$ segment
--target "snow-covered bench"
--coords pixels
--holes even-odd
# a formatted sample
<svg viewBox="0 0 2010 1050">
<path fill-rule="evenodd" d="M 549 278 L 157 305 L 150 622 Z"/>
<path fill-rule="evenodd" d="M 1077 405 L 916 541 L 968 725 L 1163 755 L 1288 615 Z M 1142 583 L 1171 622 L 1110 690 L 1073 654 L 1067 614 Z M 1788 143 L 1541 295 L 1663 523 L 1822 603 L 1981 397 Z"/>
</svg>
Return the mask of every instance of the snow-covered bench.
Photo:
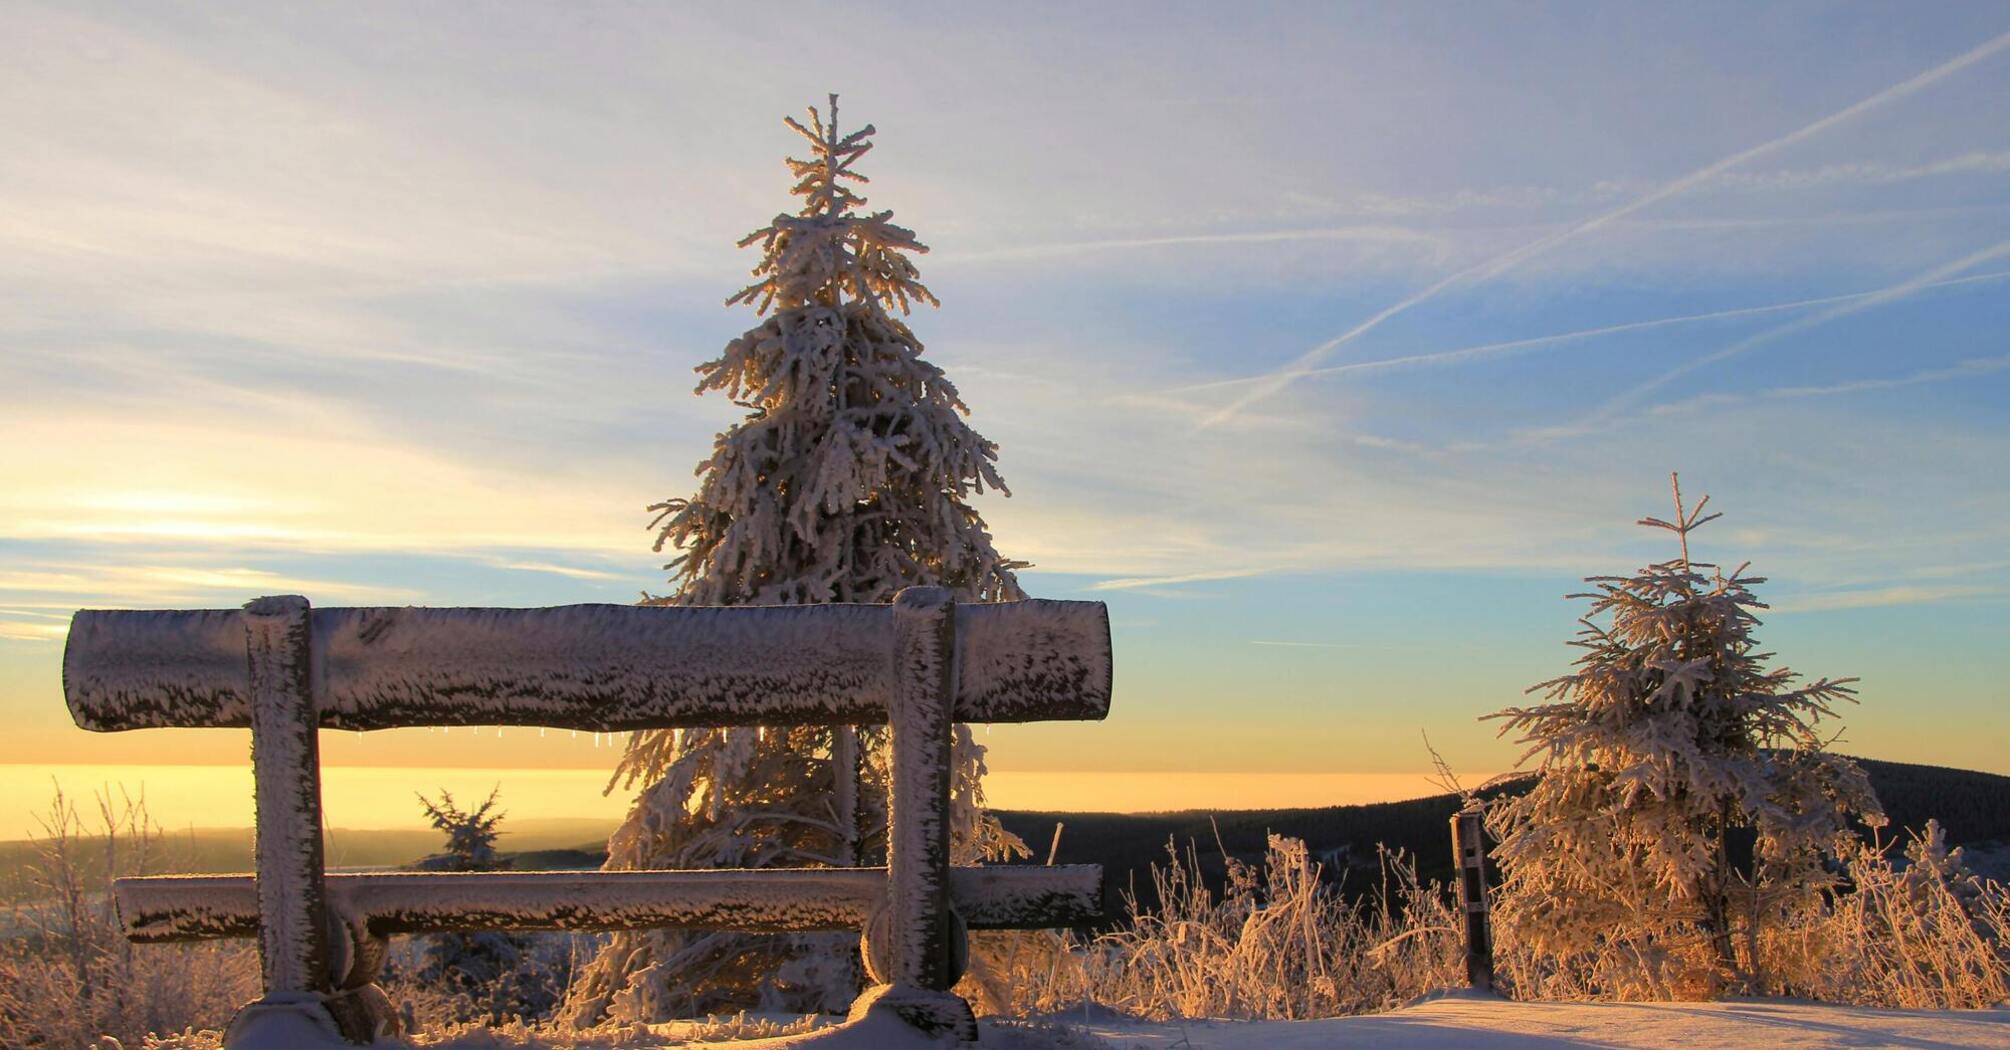
<svg viewBox="0 0 2010 1050">
<path fill-rule="evenodd" d="M 1032 601 L 958 606 L 943 588 L 903 590 L 892 605 L 702 608 L 589 605 L 535 609 L 313 608 L 300 596 L 258 598 L 240 610 L 78 612 L 63 661 L 66 698 L 77 725 L 100 732 L 156 727 L 250 727 L 256 778 L 256 876 L 168 876 L 120 880 L 115 893 L 128 937 L 139 942 L 257 935 L 265 995 L 238 1014 L 225 1038 L 231 1048 L 370 1042 L 396 1024 L 374 981 L 391 933 L 519 929 L 605 930 L 679 926 L 760 931 L 863 930 L 867 971 L 877 983 L 854 1012 L 889 1011 L 918 1026 L 975 1036 L 967 1005 L 948 991 L 962 971 L 965 928 L 1033 928 L 1078 924 L 1101 914 L 1101 871 L 1097 866 L 950 868 L 947 835 L 951 723 L 1103 718 L 1110 704 L 1111 658 L 1106 609 L 1098 602 Z M 326 875 L 323 870 L 317 729 L 518 724 L 610 732 L 675 726 L 861 724 L 887 722 L 893 755 L 887 868 Z"/>
</svg>

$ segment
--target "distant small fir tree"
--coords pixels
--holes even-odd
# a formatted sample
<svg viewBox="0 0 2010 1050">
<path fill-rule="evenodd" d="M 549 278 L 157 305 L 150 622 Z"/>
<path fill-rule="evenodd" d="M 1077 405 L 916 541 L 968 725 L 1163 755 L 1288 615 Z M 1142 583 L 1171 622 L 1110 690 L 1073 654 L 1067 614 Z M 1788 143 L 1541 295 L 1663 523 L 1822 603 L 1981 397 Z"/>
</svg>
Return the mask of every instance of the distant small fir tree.
<svg viewBox="0 0 2010 1050">
<path fill-rule="evenodd" d="M 457 1003 L 465 1021 L 497 1022 L 544 1017 L 557 1007 L 568 979 L 565 966 L 540 957 L 532 938 L 497 932 L 429 934 L 420 939 L 415 967 L 409 978 L 428 989 L 449 993 L 442 1001 Z M 437 802 L 420 794 L 419 801 L 432 825 L 447 837 L 444 850 L 419 860 L 413 867 L 423 871 L 472 872 L 503 870 L 510 864 L 496 849 L 505 813 L 497 809 L 499 786 L 477 807 L 465 811 L 444 788 Z"/>
<path fill-rule="evenodd" d="M 1583 651 L 1574 673 L 1533 686 L 1551 702 L 1489 715 L 1530 746 L 1521 761 L 1541 756 L 1539 776 L 1528 793 L 1494 804 L 1488 816 L 1503 882 L 1493 913 L 1501 935 L 1552 959 L 1600 954 L 1633 958 L 1661 991 L 1704 993 L 1754 988 L 1759 928 L 1803 906 L 1834 882 L 1832 858 L 1854 815 L 1881 826 L 1882 810 L 1863 771 L 1847 758 L 1828 753 L 1816 725 L 1853 697 L 1852 679 L 1820 679 L 1805 685 L 1787 668 L 1770 668 L 1753 635 L 1761 603 L 1749 589 L 1765 579 L 1691 560 L 1690 533 L 1719 515 L 1685 507 L 1677 478 L 1674 483 L 1675 519 L 1644 518 L 1640 524 L 1674 535 L 1680 555 L 1625 577 L 1591 577 L 1591 610 L 1574 645 Z"/>
<path fill-rule="evenodd" d="M 489 871 L 504 866 L 495 849 L 495 844 L 500 834 L 499 826 L 506 813 L 494 811 L 499 798 L 499 784 L 481 805 L 472 811 L 463 811 L 448 791 L 442 788 L 438 802 L 419 794 L 418 799 L 433 827 L 447 836 L 445 850 L 417 861 L 416 868 L 433 871 Z"/>
<path fill-rule="evenodd" d="M 903 319 L 915 303 L 937 304 L 910 257 L 928 250 L 887 211 L 865 211 L 856 164 L 871 148 L 872 125 L 841 135 L 834 94 L 829 112 L 784 122 L 810 146 L 806 159 L 787 158 L 800 210 L 778 216 L 739 243 L 762 250 L 754 281 L 726 301 L 751 307 L 765 318 L 700 367 L 697 393 L 722 392 L 747 414 L 716 437 L 695 494 L 657 503 L 658 549 L 674 548 L 670 594 L 651 603 L 678 605 L 791 605 L 841 602 L 886 603 L 908 585 L 945 585 L 963 602 L 1022 599 L 1013 562 L 999 555 L 971 497 L 1005 487 L 994 466 L 997 448 L 967 425 L 960 395 Z M 647 731 L 633 734 L 613 780 L 642 790 L 609 845 L 608 869 L 862 865 L 883 854 L 888 772 L 880 728 L 804 726 Z M 649 1021 L 754 1008 L 802 1013 L 845 1010 L 861 987 L 857 935 L 755 935 L 728 931 L 616 933 L 583 971 L 566 1007 L 572 1022 Z M 957 864 L 1027 852 L 982 806 L 983 748 L 959 725 L 953 742 L 952 851 Z"/>
</svg>

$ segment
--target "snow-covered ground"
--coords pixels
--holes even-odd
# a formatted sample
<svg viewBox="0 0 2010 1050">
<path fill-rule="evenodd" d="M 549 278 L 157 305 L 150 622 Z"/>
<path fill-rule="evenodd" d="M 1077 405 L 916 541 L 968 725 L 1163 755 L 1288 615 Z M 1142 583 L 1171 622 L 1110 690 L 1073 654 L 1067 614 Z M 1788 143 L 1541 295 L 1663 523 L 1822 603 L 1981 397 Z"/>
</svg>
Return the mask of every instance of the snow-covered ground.
<svg viewBox="0 0 2010 1050">
<path fill-rule="evenodd" d="M 1103 1017 L 1061 1017 L 1049 1022 L 983 1022 L 983 1046 L 992 1050 L 1467 1050 L 1540 1050 L 1578 1047 L 1611 1050 L 1815 1050 L 1897 1047 L 1913 1050 L 2001 1050 L 2010 1047 L 2010 1006 L 1985 1011 L 1891 1011 L 1782 1000 L 1756 1000 L 1708 1003 L 1524 1003 L 1454 993 L 1388 1013 L 1299 1022 L 1198 1021 L 1151 1023 Z M 728 1046 L 737 1050 L 941 1050 L 941 1046 L 881 1017 L 792 1037 L 727 1043 L 687 1043 L 675 1026 L 634 1027 L 617 1035 L 556 1043 L 491 1030 L 430 1044 L 430 1050 L 544 1050 L 548 1047 L 613 1050 L 629 1047 Z"/>
<path fill-rule="evenodd" d="M 1086 1026 L 1118 1050 L 1172 1048 L 1183 1050 L 1366 1050 L 1533 1050 L 1554 1047 L 1578 1047 L 1701 1050 L 1815 1050 L 1819 1048 L 2010 1048 L 2010 1009 L 1969 1012 L 1888 1011 L 1779 1000 L 1708 1003 L 1523 1003 L 1450 996 L 1389 1013 L 1304 1022 L 1190 1022 L 1169 1025 L 1093 1024 Z"/>
</svg>

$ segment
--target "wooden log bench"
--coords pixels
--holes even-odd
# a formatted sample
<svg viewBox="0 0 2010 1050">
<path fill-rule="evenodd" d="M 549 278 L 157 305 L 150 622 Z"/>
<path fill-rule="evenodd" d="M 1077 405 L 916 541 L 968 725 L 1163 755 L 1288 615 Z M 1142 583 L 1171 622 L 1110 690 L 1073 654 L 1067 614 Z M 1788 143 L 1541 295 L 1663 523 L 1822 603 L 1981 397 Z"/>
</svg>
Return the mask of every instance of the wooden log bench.
<svg viewBox="0 0 2010 1050">
<path fill-rule="evenodd" d="M 945 589 L 911 587 L 889 605 L 697 608 L 588 605 L 533 609 L 443 608 L 313 608 L 300 596 L 261 597 L 239 610 L 77 612 L 64 655 L 65 695 L 76 724 L 97 732 L 159 727 L 249 727 L 257 809 L 256 874 L 119 879 L 114 892 L 126 936 L 140 942 L 257 936 L 264 994 L 234 1017 L 224 1039 L 231 1050 L 367 1043 L 396 1031 L 395 1013 L 376 984 L 390 934 L 496 930 L 615 930 L 671 927 L 770 931 L 861 930 L 870 988 L 853 1013 L 888 1011 L 921 1029 L 975 1039 L 970 1008 L 950 991 L 963 970 L 965 929 L 1075 926 L 1102 914 L 1099 866 L 950 867 L 948 833 L 951 723 L 1104 718 L 1111 699 L 1111 649 L 1102 603 L 1039 600 L 958 606 Z M 892 754 L 887 867 L 672 871 L 325 874 L 317 730 L 512 724 L 599 731 L 703 726 L 887 723 Z"/>
</svg>

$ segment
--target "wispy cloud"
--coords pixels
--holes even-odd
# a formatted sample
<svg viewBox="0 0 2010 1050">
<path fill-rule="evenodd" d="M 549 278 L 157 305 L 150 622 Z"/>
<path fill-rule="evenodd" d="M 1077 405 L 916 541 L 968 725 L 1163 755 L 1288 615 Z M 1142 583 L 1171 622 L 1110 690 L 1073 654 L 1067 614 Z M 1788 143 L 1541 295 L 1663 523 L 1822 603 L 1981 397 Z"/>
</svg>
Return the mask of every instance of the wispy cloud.
<svg viewBox="0 0 2010 1050">
<path fill-rule="evenodd" d="M 101 565 L 56 564 L 24 570 L 0 570 L 0 590 L 73 600 L 80 605 L 145 606 L 206 599 L 242 601 L 247 595 L 299 593 L 322 599 L 353 601 L 411 601 L 420 595 L 412 589 L 327 578 L 313 578 L 241 566 L 188 564 L 177 565 L 108 563 Z M 45 599 L 34 604 L 40 608 L 59 604 Z"/>
<path fill-rule="evenodd" d="M 1938 586 L 1905 585 L 1807 595 L 1771 604 L 1771 612 L 1789 614 L 1939 603 L 1953 601 L 2010 597 L 2010 588 L 1996 585 L 1972 584 L 1950 584 Z"/>
<path fill-rule="evenodd" d="M 1390 319 L 1428 301 L 1455 285 L 1487 281 L 1544 252 L 1706 183 L 1731 168 L 1819 134 L 1876 107 L 1901 99 L 2009 48 L 2010 32 L 2006 32 L 1967 52 L 1795 130 L 1723 158 L 1587 220 L 1489 260 L 1454 273 L 1380 311 L 1345 332 L 1301 354 L 1291 365 L 1265 378 L 1257 386 L 1200 422 L 1203 429 L 1225 423 L 1252 405 L 1278 393 L 1293 382 L 1296 375 L 1316 365 L 1334 351 Z"/>
<path fill-rule="evenodd" d="M 502 568 L 511 570 L 552 574 L 581 580 L 613 581 L 631 578 L 618 573 L 557 564 L 548 562 L 526 561 L 504 561 L 500 560 L 493 563 Z"/>
<path fill-rule="evenodd" d="M 25 642 L 54 642 L 64 640 L 67 636 L 68 624 L 0 619 L 0 639 Z"/>
<path fill-rule="evenodd" d="M 199 410 L 162 406 L 143 418 L 127 418 L 93 412 L 25 405 L 0 418 L 0 443 L 15 449 L 61 449 L 63 454 L 10 456 L 0 497 L 0 514 L 12 538 L 151 544 L 167 541 L 214 552 L 246 547 L 331 551 L 579 551 L 649 561 L 640 496 L 620 492 L 621 468 L 586 471 L 589 459 L 569 470 L 526 463 L 489 464 L 378 429 L 347 412 L 291 412 L 283 405 L 226 418 L 199 418 Z M 127 500 L 132 464 L 152 464 L 152 483 Z M 202 496 L 172 497 L 177 488 Z"/>
<path fill-rule="evenodd" d="M 1154 588 L 1186 583 L 1205 582 L 1242 578 L 1260 574 L 1262 570 L 1250 568 L 1218 570 L 1166 575 L 1129 577 L 1103 580 L 1090 585 L 1088 589 L 1094 591 L 1106 591 Z"/>
</svg>

